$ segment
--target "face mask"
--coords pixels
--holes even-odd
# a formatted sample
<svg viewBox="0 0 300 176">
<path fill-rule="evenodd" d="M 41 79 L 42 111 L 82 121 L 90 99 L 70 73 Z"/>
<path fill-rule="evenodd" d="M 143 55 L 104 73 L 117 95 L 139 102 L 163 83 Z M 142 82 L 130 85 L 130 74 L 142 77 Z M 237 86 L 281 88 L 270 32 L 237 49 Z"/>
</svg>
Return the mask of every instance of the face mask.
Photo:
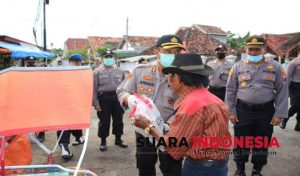
<svg viewBox="0 0 300 176">
<path fill-rule="evenodd" d="M 289 60 L 285 59 L 285 63 L 288 64 L 289 62 Z"/>
<path fill-rule="evenodd" d="M 225 53 L 217 53 L 217 58 L 220 59 L 224 59 L 225 57 Z"/>
<path fill-rule="evenodd" d="M 175 57 L 175 54 L 160 54 L 160 62 L 163 67 L 167 67 L 171 66 L 172 63 Z"/>
<path fill-rule="evenodd" d="M 255 56 L 247 55 L 247 60 L 248 60 L 254 63 L 257 63 L 263 59 L 263 54 Z"/>
<path fill-rule="evenodd" d="M 103 64 L 106 66 L 113 66 L 115 64 L 115 60 L 112 58 L 107 58 L 103 59 Z"/>
</svg>

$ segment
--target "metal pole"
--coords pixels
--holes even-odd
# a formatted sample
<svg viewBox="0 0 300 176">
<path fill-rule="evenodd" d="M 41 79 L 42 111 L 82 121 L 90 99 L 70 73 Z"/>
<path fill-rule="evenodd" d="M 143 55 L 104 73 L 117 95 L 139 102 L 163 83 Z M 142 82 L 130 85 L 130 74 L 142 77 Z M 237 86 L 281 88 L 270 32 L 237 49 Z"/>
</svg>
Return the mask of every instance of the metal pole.
<svg viewBox="0 0 300 176">
<path fill-rule="evenodd" d="M 47 50 L 46 39 L 46 0 L 44 0 L 43 5 L 43 21 L 44 27 L 43 25 L 44 31 L 44 50 L 46 51 Z"/>
</svg>

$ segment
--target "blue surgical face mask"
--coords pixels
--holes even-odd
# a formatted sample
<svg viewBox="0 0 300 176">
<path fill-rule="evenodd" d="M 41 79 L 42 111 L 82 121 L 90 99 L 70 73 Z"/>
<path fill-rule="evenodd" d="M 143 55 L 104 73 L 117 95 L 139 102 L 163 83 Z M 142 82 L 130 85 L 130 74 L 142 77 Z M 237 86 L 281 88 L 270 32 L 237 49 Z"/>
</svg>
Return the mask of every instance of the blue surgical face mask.
<svg viewBox="0 0 300 176">
<path fill-rule="evenodd" d="M 263 58 L 264 57 L 263 54 L 255 56 L 252 56 L 247 54 L 247 60 L 249 60 L 251 62 L 256 63 L 260 62 Z"/>
<path fill-rule="evenodd" d="M 107 58 L 103 59 L 103 64 L 106 66 L 113 66 L 115 64 L 115 60 L 112 58 Z"/>
<path fill-rule="evenodd" d="M 160 62 L 163 67 L 167 67 L 171 66 L 172 62 L 174 61 L 175 55 L 176 54 L 160 54 Z"/>
</svg>

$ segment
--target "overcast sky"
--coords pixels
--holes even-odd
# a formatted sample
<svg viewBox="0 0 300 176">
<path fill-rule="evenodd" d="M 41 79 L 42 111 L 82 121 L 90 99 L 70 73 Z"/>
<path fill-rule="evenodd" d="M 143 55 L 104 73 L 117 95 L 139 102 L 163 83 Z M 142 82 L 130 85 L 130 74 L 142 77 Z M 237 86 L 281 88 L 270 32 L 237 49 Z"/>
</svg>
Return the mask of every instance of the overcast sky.
<svg viewBox="0 0 300 176">
<path fill-rule="evenodd" d="M 165 34 L 175 33 L 180 26 L 189 26 L 196 24 L 210 25 L 219 27 L 225 31 L 230 31 L 244 35 L 249 31 L 253 34 L 270 33 L 278 34 L 283 33 L 300 32 L 300 25 L 299 21 L 300 13 L 300 3 L 296 0 L 190 0 L 86 0 L 50 0 L 50 4 L 46 6 L 47 44 L 49 49 L 52 42 L 55 48 L 63 48 L 64 41 L 68 38 L 87 38 L 87 36 L 104 36 L 121 37 L 125 34 L 126 24 L 126 17 L 129 17 L 129 35 L 156 36 L 158 37 Z M 32 31 L 33 26 L 34 26 L 40 0 L 0 0 L 0 4 L 1 8 L 0 13 L 1 18 L 0 25 L 0 35 L 6 35 L 32 43 L 34 43 L 34 39 Z M 39 20 L 36 24 L 38 44 L 42 46 L 42 21 L 43 17 L 41 12 Z"/>
</svg>

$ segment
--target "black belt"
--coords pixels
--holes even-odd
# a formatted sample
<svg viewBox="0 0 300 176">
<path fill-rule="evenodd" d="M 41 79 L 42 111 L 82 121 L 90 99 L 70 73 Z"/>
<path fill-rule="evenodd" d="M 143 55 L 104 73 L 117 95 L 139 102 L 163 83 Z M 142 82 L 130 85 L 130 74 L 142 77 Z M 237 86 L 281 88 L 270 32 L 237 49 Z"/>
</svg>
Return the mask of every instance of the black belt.
<svg viewBox="0 0 300 176">
<path fill-rule="evenodd" d="M 218 160 L 204 159 L 194 159 L 190 157 L 186 157 L 186 161 L 187 160 L 194 164 L 195 165 L 197 165 L 207 167 L 222 167 L 226 166 L 228 162 L 228 158 L 222 160 Z"/>
<path fill-rule="evenodd" d="M 238 105 L 242 105 L 241 106 L 251 110 L 262 110 L 268 107 L 274 106 L 274 100 L 269 101 L 265 103 L 258 104 L 254 104 L 246 102 L 242 100 L 238 99 L 237 102 Z"/>
<path fill-rule="evenodd" d="M 219 87 L 209 86 L 209 90 L 218 91 L 226 91 L 226 87 Z"/>
<path fill-rule="evenodd" d="M 97 95 L 99 96 L 103 95 L 110 96 L 117 95 L 116 91 L 105 91 L 101 92 Z"/>
</svg>

